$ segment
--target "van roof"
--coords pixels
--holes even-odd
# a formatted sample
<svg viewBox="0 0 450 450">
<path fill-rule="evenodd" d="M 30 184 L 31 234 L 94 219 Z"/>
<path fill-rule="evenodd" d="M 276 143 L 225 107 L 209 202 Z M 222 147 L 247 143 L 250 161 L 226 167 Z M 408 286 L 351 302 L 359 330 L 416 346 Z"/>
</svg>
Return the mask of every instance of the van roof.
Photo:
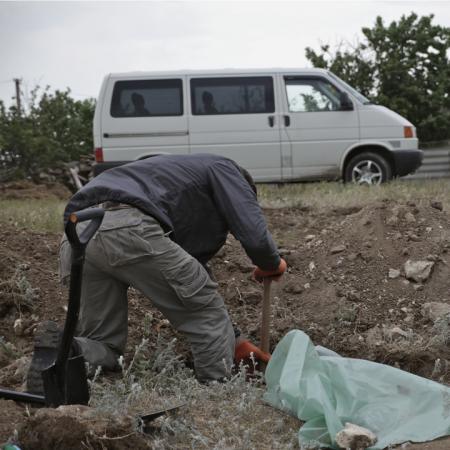
<svg viewBox="0 0 450 450">
<path fill-rule="evenodd" d="M 325 69 L 315 68 L 264 68 L 251 69 L 229 68 L 224 69 L 193 70 L 159 71 L 139 71 L 115 73 L 111 73 L 108 75 L 112 78 L 136 78 L 146 76 L 181 76 L 188 75 L 186 76 L 199 75 L 232 75 L 245 74 L 243 75 L 252 74 L 277 74 L 281 73 L 286 74 L 296 74 L 300 73 L 305 74 L 315 74 L 329 72 Z"/>
</svg>

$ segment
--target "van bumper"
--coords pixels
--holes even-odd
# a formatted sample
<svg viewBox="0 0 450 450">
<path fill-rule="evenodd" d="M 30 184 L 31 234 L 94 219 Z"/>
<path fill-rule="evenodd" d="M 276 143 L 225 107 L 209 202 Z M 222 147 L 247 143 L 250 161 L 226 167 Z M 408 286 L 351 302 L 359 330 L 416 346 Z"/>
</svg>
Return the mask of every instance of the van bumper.
<svg viewBox="0 0 450 450">
<path fill-rule="evenodd" d="M 421 166 L 423 159 L 423 150 L 413 149 L 415 150 L 400 150 L 392 152 L 394 160 L 395 170 L 395 176 L 402 176 L 410 174 L 414 172 Z"/>
<path fill-rule="evenodd" d="M 98 175 L 106 170 L 126 164 L 130 162 L 131 161 L 113 161 L 111 162 L 102 162 L 96 163 L 93 165 L 93 169 L 94 177 Z"/>
</svg>

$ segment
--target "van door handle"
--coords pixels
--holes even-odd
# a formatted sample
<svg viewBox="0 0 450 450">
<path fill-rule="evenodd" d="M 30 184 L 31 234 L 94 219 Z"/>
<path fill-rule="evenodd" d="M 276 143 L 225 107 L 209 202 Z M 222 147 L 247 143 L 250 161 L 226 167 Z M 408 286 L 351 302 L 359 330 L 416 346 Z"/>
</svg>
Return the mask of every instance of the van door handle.
<svg viewBox="0 0 450 450">
<path fill-rule="evenodd" d="M 284 125 L 287 127 L 291 126 L 290 125 L 290 116 L 286 115 L 282 116 L 284 117 Z"/>
<path fill-rule="evenodd" d="M 275 120 L 274 116 L 268 116 L 268 122 L 270 127 L 273 127 L 275 122 Z"/>
</svg>

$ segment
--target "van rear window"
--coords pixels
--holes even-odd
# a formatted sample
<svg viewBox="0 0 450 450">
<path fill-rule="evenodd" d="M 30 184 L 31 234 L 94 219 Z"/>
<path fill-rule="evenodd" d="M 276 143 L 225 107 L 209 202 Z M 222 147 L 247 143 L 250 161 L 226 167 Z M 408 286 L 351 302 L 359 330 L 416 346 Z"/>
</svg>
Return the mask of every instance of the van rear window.
<svg viewBox="0 0 450 450">
<path fill-rule="evenodd" d="M 112 117 L 118 118 L 133 117 L 141 117 L 178 116 L 183 115 L 182 86 L 182 79 L 164 79 L 162 80 L 137 80 L 117 81 L 114 86 L 110 111 Z"/>
<path fill-rule="evenodd" d="M 192 114 L 197 115 L 245 114 L 270 113 L 274 112 L 274 102 L 273 81 L 272 77 L 226 77 L 222 78 L 195 78 L 191 79 L 191 92 Z"/>
</svg>

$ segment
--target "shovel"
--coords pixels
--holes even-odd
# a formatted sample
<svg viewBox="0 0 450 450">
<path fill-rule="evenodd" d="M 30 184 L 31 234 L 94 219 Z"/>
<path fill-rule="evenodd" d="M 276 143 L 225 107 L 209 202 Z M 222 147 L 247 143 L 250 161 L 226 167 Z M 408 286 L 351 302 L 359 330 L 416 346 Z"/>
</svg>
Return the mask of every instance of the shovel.
<svg viewBox="0 0 450 450">
<path fill-rule="evenodd" d="M 85 363 L 82 355 L 70 357 L 70 351 L 79 315 L 83 268 L 85 255 L 85 250 L 88 243 L 100 226 L 104 215 L 104 210 L 99 208 L 91 208 L 70 214 L 65 230 L 67 237 L 72 249 L 72 257 L 68 308 L 64 328 L 55 363 L 42 372 L 46 404 L 55 407 L 64 404 L 87 404 L 89 400 L 89 393 Z M 76 224 L 89 220 L 91 221 L 79 235 L 76 230 Z"/>
<path fill-rule="evenodd" d="M 270 347 L 270 324 L 271 302 L 271 292 L 270 294 L 272 280 L 269 278 L 264 278 L 263 283 L 264 289 L 262 310 L 261 329 L 261 342 L 260 347 L 263 352 L 269 353 Z M 261 369 L 264 370 L 266 366 L 266 363 L 261 363 Z"/>
<path fill-rule="evenodd" d="M 0 398 L 4 398 L 31 403 L 42 404 L 56 407 L 63 404 L 87 404 L 89 400 L 89 394 L 85 364 L 82 356 L 69 357 L 79 313 L 83 266 L 86 246 L 101 224 L 104 214 L 104 210 L 99 208 L 89 208 L 70 215 L 65 231 L 72 249 L 72 257 L 69 296 L 68 306 L 65 324 L 55 363 L 42 372 L 45 396 L 0 389 Z M 83 231 L 78 235 L 76 228 L 77 224 L 89 220 L 91 221 Z"/>
</svg>

